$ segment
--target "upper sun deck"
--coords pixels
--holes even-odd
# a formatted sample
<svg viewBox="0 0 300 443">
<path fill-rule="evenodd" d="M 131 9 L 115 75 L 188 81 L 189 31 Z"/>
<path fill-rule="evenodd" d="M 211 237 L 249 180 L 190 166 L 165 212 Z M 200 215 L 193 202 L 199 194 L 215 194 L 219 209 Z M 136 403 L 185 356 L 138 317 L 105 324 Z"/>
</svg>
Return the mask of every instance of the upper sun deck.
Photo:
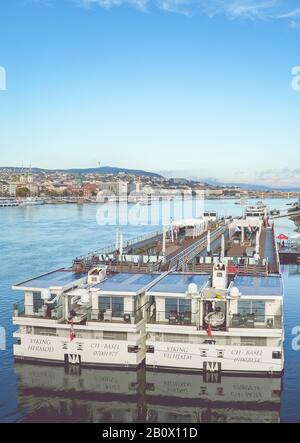
<svg viewBox="0 0 300 443">
<path fill-rule="evenodd" d="M 138 273 L 134 273 L 124 272 L 110 275 L 103 281 L 93 286 L 92 290 L 107 294 L 124 295 L 133 295 L 138 294 L 146 290 L 147 288 L 155 283 L 155 281 L 160 279 L 162 275 L 161 273 L 144 274 Z"/>
<path fill-rule="evenodd" d="M 273 275 L 271 276 L 237 276 L 234 280 L 234 285 L 239 289 L 241 296 L 245 296 L 262 297 L 260 298 L 269 297 L 282 297 L 284 292 L 283 287 L 282 279 L 280 275 Z"/>
<path fill-rule="evenodd" d="M 62 268 L 30 279 L 16 284 L 12 288 L 16 290 L 27 291 L 31 291 L 47 289 L 61 290 L 84 283 L 87 278 L 87 273 L 76 273 L 69 269 Z"/>
<path fill-rule="evenodd" d="M 163 294 L 161 295 L 174 294 L 185 294 L 188 290 L 189 285 L 192 283 L 196 284 L 199 292 L 203 289 L 206 284 L 208 283 L 210 275 L 208 274 L 191 274 L 177 273 L 173 273 L 165 276 L 158 282 L 151 287 L 147 293 L 150 295 L 156 295 Z"/>
</svg>

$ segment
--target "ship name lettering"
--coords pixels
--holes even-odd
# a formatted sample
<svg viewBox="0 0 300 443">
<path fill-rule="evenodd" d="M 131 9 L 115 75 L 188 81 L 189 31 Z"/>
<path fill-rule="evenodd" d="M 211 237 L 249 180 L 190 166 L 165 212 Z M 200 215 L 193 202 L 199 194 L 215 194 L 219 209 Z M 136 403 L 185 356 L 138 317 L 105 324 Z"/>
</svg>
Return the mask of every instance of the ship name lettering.
<svg viewBox="0 0 300 443">
<path fill-rule="evenodd" d="M 28 351 L 37 352 L 45 352 L 49 353 L 54 352 L 54 347 L 48 346 L 30 345 L 28 347 Z"/>
<path fill-rule="evenodd" d="M 97 342 L 99 343 L 91 343 L 91 345 L 90 345 L 92 349 L 103 349 L 109 351 L 109 350 L 118 351 L 120 350 L 120 345 L 118 344 L 109 344 L 101 343 Z"/>
<path fill-rule="evenodd" d="M 262 356 L 262 351 L 260 350 L 247 350 L 246 353 L 246 355 L 253 356 Z"/>
<path fill-rule="evenodd" d="M 164 353 L 164 358 L 174 359 L 179 360 L 190 360 L 192 359 L 191 355 L 186 354 L 172 353 Z"/>
<path fill-rule="evenodd" d="M 178 346 L 167 346 L 167 352 L 185 353 L 188 353 L 188 348 L 180 346 L 176 347 Z"/>
<path fill-rule="evenodd" d="M 49 339 L 45 339 L 31 338 L 30 341 L 31 344 L 38 345 L 44 345 L 49 346 L 51 345 L 51 341 Z"/>
<path fill-rule="evenodd" d="M 93 355 L 95 356 L 99 356 L 104 357 L 102 356 L 111 357 L 116 357 L 118 354 L 118 352 L 108 351 L 104 351 L 104 350 L 102 351 L 94 351 Z"/>
<path fill-rule="evenodd" d="M 260 363 L 261 359 L 257 357 L 236 357 L 234 360 L 235 363 L 239 362 L 256 363 Z"/>
</svg>

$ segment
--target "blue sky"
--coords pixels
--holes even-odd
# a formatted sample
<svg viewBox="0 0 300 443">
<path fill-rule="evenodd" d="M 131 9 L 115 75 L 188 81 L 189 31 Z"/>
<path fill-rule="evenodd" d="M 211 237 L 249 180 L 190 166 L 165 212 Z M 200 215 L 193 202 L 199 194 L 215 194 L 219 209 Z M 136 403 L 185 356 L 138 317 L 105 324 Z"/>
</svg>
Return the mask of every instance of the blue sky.
<svg viewBox="0 0 300 443">
<path fill-rule="evenodd" d="M 51 168 L 96 166 L 100 160 L 103 165 L 110 165 L 171 172 L 177 175 L 211 177 L 227 180 L 287 185 L 300 183 L 299 147 L 300 143 L 300 93 L 292 90 L 292 68 L 300 64 L 300 2 L 291 0 L 156 0 L 2 0 L 0 8 L 0 65 L 6 69 L 7 91 L 0 91 L 0 166 L 28 164 Z"/>
</svg>

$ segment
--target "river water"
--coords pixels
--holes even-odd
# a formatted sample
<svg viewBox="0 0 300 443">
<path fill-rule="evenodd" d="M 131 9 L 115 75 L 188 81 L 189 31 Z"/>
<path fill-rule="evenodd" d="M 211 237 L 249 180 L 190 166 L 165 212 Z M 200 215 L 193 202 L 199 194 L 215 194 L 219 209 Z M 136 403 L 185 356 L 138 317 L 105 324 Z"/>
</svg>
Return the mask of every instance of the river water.
<svg viewBox="0 0 300 443">
<path fill-rule="evenodd" d="M 6 349 L 2 351 L 0 339 L 0 422 L 36 422 L 40 421 L 75 422 L 130 422 L 134 421 L 151 422 L 260 422 L 300 422 L 300 352 L 293 349 L 292 342 L 295 337 L 292 333 L 293 328 L 300 324 L 300 268 L 293 266 L 282 267 L 285 285 L 284 319 L 285 329 L 285 371 L 282 380 L 256 377 L 226 377 L 206 379 L 200 374 L 188 375 L 156 373 L 142 370 L 126 372 L 89 369 L 76 370 L 66 373 L 64 368 L 14 363 L 12 352 L 13 339 L 12 334 L 15 329 L 11 322 L 13 303 L 22 300 L 22 294 L 11 290 L 12 284 L 61 266 L 69 265 L 74 257 L 114 242 L 115 236 L 115 226 L 97 224 L 97 205 L 45 205 L 32 207 L 0 208 L 0 327 L 4 328 L 6 335 Z M 219 214 L 241 215 L 244 208 L 231 200 L 206 200 L 205 210 L 217 210 Z M 122 228 L 125 240 L 155 230 L 157 226 L 144 226 L 131 224 Z M 286 218 L 276 221 L 276 232 L 291 235 L 295 229 L 294 223 Z M 286 200 L 265 200 L 272 207 L 287 209 Z"/>
</svg>

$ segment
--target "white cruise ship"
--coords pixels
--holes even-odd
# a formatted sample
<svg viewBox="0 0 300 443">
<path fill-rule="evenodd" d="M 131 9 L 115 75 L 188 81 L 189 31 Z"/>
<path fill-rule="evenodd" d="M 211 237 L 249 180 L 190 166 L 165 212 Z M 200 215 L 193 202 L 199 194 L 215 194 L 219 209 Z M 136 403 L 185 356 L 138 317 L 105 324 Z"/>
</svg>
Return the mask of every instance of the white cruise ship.
<svg viewBox="0 0 300 443">
<path fill-rule="evenodd" d="M 70 269 L 62 269 L 46 274 L 16 285 L 14 289 L 25 291 L 25 300 L 24 307 L 14 312 L 14 323 L 19 325 L 19 330 L 13 335 L 19 340 L 14 347 L 15 358 L 20 359 L 46 361 L 55 363 L 110 366 L 136 367 L 144 361 L 146 348 L 145 333 L 146 311 L 149 306 L 149 302 L 146 298 L 146 291 L 152 283 L 161 279 L 161 274 L 120 273 L 106 274 L 106 268 L 94 268 L 88 274 L 80 273 L 75 273 Z"/>
<path fill-rule="evenodd" d="M 144 363 L 150 369 L 198 371 L 206 373 L 246 373 L 279 375 L 283 370 L 283 288 L 273 225 L 269 226 L 266 211 L 246 210 L 245 218 L 222 220 L 197 219 L 179 223 L 173 222 L 171 228 L 123 246 L 119 237 L 115 247 L 105 249 L 106 253 L 96 253 L 73 261 L 73 267 L 56 270 L 17 284 L 13 288 L 25 293 L 23 306 L 15 305 L 13 323 L 19 327 L 14 335 L 17 341 L 14 347 L 15 359 L 85 366 L 101 366 L 134 368 Z"/>
<path fill-rule="evenodd" d="M 210 275 L 173 273 L 166 276 L 146 293 L 155 305 L 146 325 L 147 337 L 147 345 L 146 364 L 149 368 L 199 370 L 213 372 L 265 373 L 270 374 L 281 373 L 283 369 L 282 302 L 283 298 L 283 289 L 280 275 L 258 276 L 236 276 L 231 282 L 228 276 L 227 266 L 218 264 L 214 266 L 212 279 Z"/>
</svg>

